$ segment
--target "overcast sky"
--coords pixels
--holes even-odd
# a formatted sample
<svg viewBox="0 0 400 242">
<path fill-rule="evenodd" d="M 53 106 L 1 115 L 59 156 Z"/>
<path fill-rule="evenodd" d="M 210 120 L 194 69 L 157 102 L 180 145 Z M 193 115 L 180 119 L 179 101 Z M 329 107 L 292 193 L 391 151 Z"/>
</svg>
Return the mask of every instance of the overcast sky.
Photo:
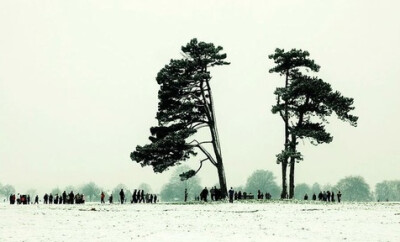
<svg viewBox="0 0 400 242">
<path fill-rule="evenodd" d="M 136 146 L 148 143 L 149 128 L 156 123 L 158 85 L 155 80 L 156 73 L 172 58 L 180 58 L 180 47 L 193 38 L 223 46 L 231 65 L 212 69 L 212 86 L 228 186 L 244 185 L 248 176 L 256 169 L 266 169 L 274 172 L 280 185 L 280 166 L 275 163 L 275 155 L 283 149 L 283 123 L 278 115 L 273 115 L 270 110 L 275 101 L 273 90 L 285 82 L 277 75 L 267 73 L 274 64 L 267 57 L 277 48 L 298 48 L 310 51 L 311 57 L 322 67 L 318 75 L 344 95 L 355 99 L 355 115 L 359 115 L 359 125 L 355 128 L 332 117 L 327 127 L 334 137 L 333 143 L 316 146 L 300 142 L 299 149 L 304 155 L 304 160 L 296 166 L 296 183 L 334 184 L 343 177 L 350 175 L 362 175 L 371 186 L 383 180 L 399 179 L 400 163 L 399 135 L 400 131 L 400 44 L 400 3 L 396 1 L 337 0 L 333 1 L 310 0 L 296 1 L 217 1 L 213 0 L 191 1 L 186 0 L 152 1 L 81 1 L 30 1 L 2 0 L 0 7 L 0 182 L 13 184 L 20 193 L 34 187 L 41 192 L 58 186 L 62 189 L 68 184 L 77 185 L 91 181 L 109 189 L 121 182 L 133 188 L 144 182 L 148 183 L 157 191 L 168 181 L 171 171 L 155 175 L 150 167 L 143 168 L 130 160 L 130 154 Z M 199 174 L 203 185 L 211 186 L 217 182 L 217 171 L 208 164 Z M 187 163 L 197 167 L 196 158 Z"/>
</svg>

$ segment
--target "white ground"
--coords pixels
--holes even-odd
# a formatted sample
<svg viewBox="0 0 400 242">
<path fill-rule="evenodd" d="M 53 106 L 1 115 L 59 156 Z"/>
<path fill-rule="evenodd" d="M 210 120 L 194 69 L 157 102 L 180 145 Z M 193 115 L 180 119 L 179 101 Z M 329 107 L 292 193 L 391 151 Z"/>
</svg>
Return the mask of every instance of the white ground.
<svg viewBox="0 0 400 242">
<path fill-rule="evenodd" d="M 130 241 L 203 241 L 207 242 L 214 241 L 344 241 L 400 241 L 400 203 L 347 203 L 339 204 L 271 202 L 267 203 L 230 203 L 178 205 L 168 204 L 150 204 L 102 205 L 98 204 L 72 205 L 16 205 L 0 204 L 0 241 Z"/>
</svg>

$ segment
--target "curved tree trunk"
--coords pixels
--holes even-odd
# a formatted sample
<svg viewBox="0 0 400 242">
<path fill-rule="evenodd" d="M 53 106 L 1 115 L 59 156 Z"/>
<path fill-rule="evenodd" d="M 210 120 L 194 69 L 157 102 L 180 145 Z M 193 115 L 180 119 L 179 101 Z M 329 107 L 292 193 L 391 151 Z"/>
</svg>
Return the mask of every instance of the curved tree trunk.
<svg viewBox="0 0 400 242">
<path fill-rule="evenodd" d="M 212 139 L 212 143 L 216 159 L 216 166 L 218 173 L 219 181 L 221 192 L 222 197 L 225 198 L 228 194 L 227 189 L 226 178 L 222 159 L 221 148 L 219 144 L 219 139 L 218 134 L 214 125 L 211 125 L 210 128 Z"/>
<path fill-rule="evenodd" d="M 220 185 L 222 198 L 226 198 L 227 196 L 227 187 L 225 174 L 223 165 L 222 160 L 220 160 L 222 161 L 217 163 L 217 167 L 219 179 L 219 183 Z"/>
<path fill-rule="evenodd" d="M 218 173 L 219 181 L 221 192 L 221 194 L 223 198 L 227 197 L 228 193 L 224 168 L 222 160 L 222 154 L 219 137 L 216 121 L 216 117 L 214 108 L 212 92 L 211 93 L 211 88 L 209 82 L 209 80 L 206 80 L 205 83 L 207 87 L 208 93 L 208 98 L 209 102 L 206 101 L 206 105 L 208 105 L 209 111 L 210 112 L 208 116 L 210 122 L 209 126 L 212 140 L 212 145 L 213 147 L 216 160 L 216 166 Z M 204 100 L 208 100 L 204 94 L 204 90 L 203 93 Z M 206 67 L 204 71 L 207 71 Z"/>
</svg>

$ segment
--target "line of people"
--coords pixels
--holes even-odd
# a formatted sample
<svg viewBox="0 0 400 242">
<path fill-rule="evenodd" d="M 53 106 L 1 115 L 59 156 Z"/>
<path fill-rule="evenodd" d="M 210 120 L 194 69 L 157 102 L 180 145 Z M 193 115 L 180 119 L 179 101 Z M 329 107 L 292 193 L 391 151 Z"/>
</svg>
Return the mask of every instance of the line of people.
<svg viewBox="0 0 400 242">
<path fill-rule="evenodd" d="M 30 195 L 26 195 L 18 194 L 18 196 L 14 195 L 16 194 L 11 194 L 9 198 L 10 204 L 16 204 L 14 203 L 21 204 L 30 204 Z M 37 200 L 38 200 L 38 195 L 37 197 L 36 195 L 37 199 L 35 198 L 35 203 L 36 201 Z"/>
<path fill-rule="evenodd" d="M 65 190 L 61 195 L 56 194 L 54 197 L 51 193 L 49 194 L 46 193 L 43 198 L 44 204 L 81 204 L 85 203 L 85 198 L 84 194 L 78 194 L 80 193 L 75 194 L 72 190 L 68 195 Z"/>
<path fill-rule="evenodd" d="M 222 197 L 222 193 L 221 189 L 220 189 L 215 186 L 211 188 L 210 191 L 206 187 L 201 191 L 200 196 L 195 198 L 195 200 L 199 200 L 207 202 L 207 198 L 209 193 L 210 193 L 212 202 L 213 201 L 218 201 L 224 199 L 223 195 Z M 185 200 L 186 202 L 187 193 L 185 190 Z"/>
<path fill-rule="evenodd" d="M 231 201 L 235 200 L 250 199 L 254 199 L 255 197 L 250 191 L 250 193 L 239 191 L 234 191 L 232 187 L 231 188 L 228 192 L 230 202 Z M 215 187 L 214 187 L 210 189 L 211 201 L 216 201 L 224 199 L 222 195 L 221 189 L 219 189 Z M 199 200 L 207 202 L 207 200 L 209 192 L 206 186 L 201 192 L 199 197 L 196 197 L 195 200 L 197 201 Z M 258 199 L 264 199 L 270 200 L 272 196 L 269 192 L 266 192 L 265 195 L 259 190 L 258 189 L 257 198 Z M 186 197 L 186 190 L 185 192 L 185 199 Z"/>
<path fill-rule="evenodd" d="M 318 195 L 318 200 L 320 201 L 335 202 L 335 193 L 330 191 L 320 191 Z M 341 201 L 341 197 L 342 195 L 340 191 L 338 191 L 338 193 L 336 195 L 338 203 L 342 202 Z M 314 193 L 312 196 L 312 200 L 315 201 L 317 200 L 317 195 Z M 308 200 L 308 196 L 306 193 L 304 196 L 304 200 Z"/>
<path fill-rule="evenodd" d="M 144 190 L 141 190 L 135 189 L 130 200 L 131 203 L 157 203 L 157 195 L 155 194 L 144 193 Z M 123 204 L 127 202 L 125 194 L 125 193 L 122 188 L 119 193 L 119 201 L 122 205 Z M 105 194 L 106 193 L 102 192 L 100 197 L 101 199 L 101 203 L 105 203 Z M 108 199 L 109 203 L 112 204 L 113 202 L 113 194 L 111 194 Z"/>
</svg>

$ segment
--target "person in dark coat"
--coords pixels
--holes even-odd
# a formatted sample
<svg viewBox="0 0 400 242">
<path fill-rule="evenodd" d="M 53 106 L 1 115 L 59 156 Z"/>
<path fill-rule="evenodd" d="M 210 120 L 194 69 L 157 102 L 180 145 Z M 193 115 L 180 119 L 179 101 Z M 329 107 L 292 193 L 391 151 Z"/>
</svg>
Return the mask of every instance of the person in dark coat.
<svg viewBox="0 0 400 242">
<path fill-rule="evenodd" d="M 341 201 L 341 197 L 342 195 L 340 191 L 338 191 L 337 195 L 338 203 L 342 202 Z"/>
<path fill-rule="evenodd" d="M 232 203 L 233 203 L 234 193 L 234 191 L 232 187 L 231 188 L 229 191 L 229 202 Z"/>
<path fill-rule="evenodd" d="M 205 187 L 202 191 L 200 195 L 202 201 L 208 202 L 207 201 L 208 191 L 209 190 Z"/>
<path fill-rule="evenodd" d="M 184 193 L 184 202 L 187 202 L 188 196 L 187 188 L 185 188 Z"/>
<path fill-rule="evenodd" d="M 323 194 L 320 190 L 319 196 L 318 194 L 318 198 L 320 201 L 323 200 Z"/>
<path fill-rule="evenodd" d="M 214 201 L 216 200 L 216 187 L 212 187 L 210 190 L 211 200 Z"/>
<path fill-rule="evenodd" d="M 331 193 L 331 202 L 335 202 L 335 195 L 333 191 Z"/>
<path fill-rule="evenodd" d="M 63 204 L 65 204 L 67 200 L 67 195 L 65 190 L 62 194 L 62 198 Z"/>
<path fill-rule="evenodd" d="M 75 196 L 72 190 L 69 194 L 69 204 L 74 204 L 74 198 Z"/>
<path fill-rule="evenodd" d="M 103 191 L 101 194 L 101 203 L 105 203 L 105 195 Z"/>
<path fill-rule="evenodd" d="M 314 193 L 312 197 L 312 200 L 315 201 L 316 199 L 316 194 Z"/>
<path fill-rule="evenodd" d="M 112 192 L 109 198 L 109 203 L 112 204 L 113 202 L 113 195 Z"/>
<path fill-rule="evenodd" d="M 35 200 L 35 202 L 33 203 L 38 204 L 39 203 L 39 199 L 38 195 L 36 195 Z"/>
<path fill-rule="evenodd" d="M 154 195 L 154 203 L 158 202 L 157 201 L 157 195 Z"/>
<path fill-rule="evenodd" d="M 120 196 L 120 200 L 121 204 L 123 204 L 125 199 L 125 195 L 123 190 L 122 188 L 119 194 Z"/>
<path fill-rule="evenodd" d="M 331 198 L 331 192 L 329 191 L 327 191 L 327 201 L 330 202 Z"/>
<path fill-rule="evenodd" d="M 143 198 L 145 198 L 144 194 L 144 190 L 141 190 L 140 195 L 140 201 L 144 203 L 145 203 L 145 199 Z"/>
<path fill-rule="evenodd" d="M 132 203 L 137 203 L 137 190 L 135 189 L 132 195 Z"/>
<path fill-rule="evenodd" d="M 306 194 L 305 193 L 304 200 L 308 200 L 308 195 Z"/>
</svg>

